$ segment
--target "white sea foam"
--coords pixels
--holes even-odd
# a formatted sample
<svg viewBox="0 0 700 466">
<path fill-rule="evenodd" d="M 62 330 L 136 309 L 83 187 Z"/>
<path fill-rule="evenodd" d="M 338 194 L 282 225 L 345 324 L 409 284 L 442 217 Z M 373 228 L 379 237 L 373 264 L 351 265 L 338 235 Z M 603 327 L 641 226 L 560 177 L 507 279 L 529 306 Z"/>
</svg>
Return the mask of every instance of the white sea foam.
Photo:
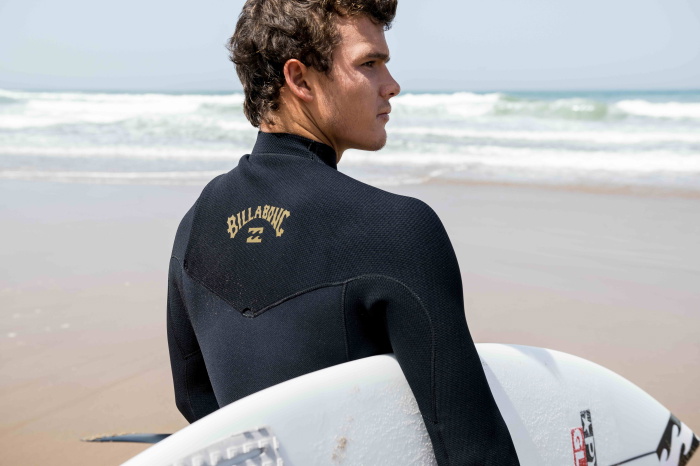
<svg viewBox="0 0 700 466">
<path fill-rule="evenodd" d="M 353 152 L 344 155 L 341 170 L 370 183 L 382 185 L 420 183 L 433 178 L 455 178 L 557 183 L 574 179 L 578 182 L 644 183 L 700 189 L 700 93 L 638 94 L 520 94 L 459 92 L 455 93 L 405 93 L 392 100 L 393 110 L 387 147 L 379 153 Z M 240 156 L 250 152 L 256 132 L 242 114 L 243 94 L 207 95 L 138 94 L 25 92 L 0 90 L 0 178 L 106 183 L 201 183 L 235 165 Z"/>
<path fill-rule="evenodd" d="M 619 115 L 611 111 L 607 103 L 581 98 L 569 98 L 550 100 L 524 99 L 511 97 L 501 93 L 479 94 L 461 92 L 452 94 L 413 94 L 401 95 L 392 100 L 397 112 L 412 115 L 430 116 L 437 115 L 443 118 L 447 116 L 455 116 L 465 118 L 473 118 L 485 116 L 504 116 L 513 115 L 560 119 L 582 119 L 597 120 L 609 117 L 618 117 Z"/>
<path fill-rule="evenodd" d="M 7 91 L 0 90 L 0 96 L 12 100 L 13 104 L 4 112 L 0 114 L 0 128 L 17 129 L 76 124 L 107 124 L 137 118 L 182 116 L 194 114 L 202 109 L 231 108 L 242 108 L 243 94 L 219 95 L 179 95 L 157 94 L 98 94 L 76 93 L 38 93 Z"/>
<path fill-rule="evenodd" d="M 636 99 L 634 100 L 624 100 L 616 103 L 615 107 L 630 115 L 658 118 L 683 119 L 700 119 L 700 103 L 688 102 L 675 102 L 655 103 L 642 100 Z"/>
<path fill-rule="evenodd" d="M 582 173 L 600 171 L 615 172 L 621 175 L 645 173 L 671 173 L 700 175 L 700 157 L 690 157 L 667 151 L 636 153 L 625 153 L 610 151 L 570 151 L 566 152 L 556 149 L 530 148 L 510 148 L 498 146 L 465 147 L 460 153 L 429 153 L 425 154 L 409 153 L 373 153 L 354 151 L 349 151 L 343 157 L 343 164 L 347 166 L 364 166 L 375 165 L 380 166 L 429 167 L 433 168 L 446 167 L 466 169 L 476 166 L 483 166 L 519 169 L 548 170 L 574 170 Z"/>
<path fill-rule="evenodd" d="M 462 117 L 474 117 L 486 115 L 492 112 L 495 104 L 502 98 L 502 94 L 495 93 L 489 94 L 477 94 L 465 92 L 450 94 L 407 94 L 398 96 L 392 100 L 392 104 L 398 112 L 403 112 L 419 113 L 423 115 L 435 113 L 455 115 Z"/>
<path fill-rule="evenodd" d="M 176 102 L 186 103 L 225 105 L 243 105 L 243 93 L 219 94 L 171 94 L 149 93 L 94 93 L 72 92 L 35 92 L 6 90 L 0 89 L 0 97 L 17 102 L 45 101 L 78 103 L 82 102 L 103 103 L 116 103 L 129 102 L 134 104 L 149 103 L 160 105 Z"/>
<path fill-rule="evenodd" d="M 614 103 L 609 103 L 588 98 L 574 97 L 547 100 L 537 99 L 515 98 L 502 93 L 478 94 L 461 92 L 452 94 L 413 94 L 401 95 L 392 100 L 397 111 L 428 116 L 435 114 L 458 116 L 469 118 L 491 115 L 507 116 L 512 115 L 568 120 L 573 119 L 591 120 L 618 119 L 627 116 L 639 116 L 657 118 L 679 118 L 700 119 L 700 102 L 653 102 L 641 99 L 624 100 Z"/>
<path fill-rule="evenodd" d="M 420 135 L 446 137 L 475 140 L 554 142 L 580 142 L 614 144 L 624 145 L 646 143 L 671 142 L 695 143 L 700 144 L 700 132 L 691 133 L 687 132 L 637 131 L 613 131 L 609 130 L 589 131 L 527 131 L 466 129 L 439 127 L 412 126 L 393 128 L 389 130 L 390 135 L 400 134 L 405 135 Z"/>
<path fill-rule="evenodd" d="M 242 148 L 238 150 L 234 147 L 223 147 L 219 149 L 215 149 L 154 146 L 131 146 L 127 145 L 119 146 L 78 146 L 58 147 L 46 145 L 44 146 L 0 146 L 0 155 L 15 156 L 37 156 L 63 158 L 73 158 L 77 157 L 90 158 L 94 157 L 107 158 L 133 158 L 156 159 L 226 159 L 237 158 L 250 151 L 250 148 Z"/>
</svg>

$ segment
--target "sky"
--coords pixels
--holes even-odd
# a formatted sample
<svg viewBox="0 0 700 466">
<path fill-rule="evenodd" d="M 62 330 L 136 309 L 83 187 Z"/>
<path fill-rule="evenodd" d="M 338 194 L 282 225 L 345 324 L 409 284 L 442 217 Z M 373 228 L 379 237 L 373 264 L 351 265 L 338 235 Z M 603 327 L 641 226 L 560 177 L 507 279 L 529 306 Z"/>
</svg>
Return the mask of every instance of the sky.
<svg viewBox="0 0 700 466">
<path fill-rule="evenodd" d="M 397 18 L 387 36 L 392 55 L 390 69 L 405 91 L 603 90 L 700 89 L 700 0 L 400 0 Z M 225 45 L 234 28 L 244 0 L 122 0 L 118 2 L 98 2 L 94 0 L 0 0 L 0 89 L 85 90 L 225 91 L 241 89 L 232 64 L 228 61 Z"/>
</svg>

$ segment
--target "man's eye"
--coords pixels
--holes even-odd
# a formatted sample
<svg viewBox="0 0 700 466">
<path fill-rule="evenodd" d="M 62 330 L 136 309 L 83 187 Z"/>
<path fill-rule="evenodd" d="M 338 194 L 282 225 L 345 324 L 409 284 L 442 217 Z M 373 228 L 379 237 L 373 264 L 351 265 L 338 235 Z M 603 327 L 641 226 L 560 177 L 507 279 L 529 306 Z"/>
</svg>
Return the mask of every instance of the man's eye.
<svg viewBox="0 0 700 466">
<path fill-rule="evenodd" d="M 363 66 L 370 67 L 371 69 L 375 63 L 375 61 L 370 61 L 363 63 L 362 67 Z"/>
</svg>

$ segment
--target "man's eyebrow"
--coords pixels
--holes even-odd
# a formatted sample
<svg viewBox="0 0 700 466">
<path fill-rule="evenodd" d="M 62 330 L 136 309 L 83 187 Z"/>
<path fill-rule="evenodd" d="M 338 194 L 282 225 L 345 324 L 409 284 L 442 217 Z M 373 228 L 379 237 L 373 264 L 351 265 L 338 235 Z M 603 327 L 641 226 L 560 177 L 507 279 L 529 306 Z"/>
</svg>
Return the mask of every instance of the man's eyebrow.
<svg viewBox="0 0 700 466">
<path fill-rule="evenodd" d="M 387 64 L 390 60 L 390 55 L 385 53 L 379 52 L 371 52 L 364 56 L 364 59 L 378 59 L 383 61 Z"/>
</svg>

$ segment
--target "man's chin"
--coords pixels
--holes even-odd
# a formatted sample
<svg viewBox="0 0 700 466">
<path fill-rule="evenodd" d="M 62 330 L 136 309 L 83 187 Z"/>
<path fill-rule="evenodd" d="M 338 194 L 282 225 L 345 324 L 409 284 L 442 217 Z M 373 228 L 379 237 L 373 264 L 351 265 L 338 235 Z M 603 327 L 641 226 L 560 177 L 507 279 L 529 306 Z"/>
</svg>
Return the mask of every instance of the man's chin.
<svg viewBox="0 0 700 466">
<path fill-rule="evenodd" d="M 378 151 L 383 148 L 386 144 L 387 140 L 387 136 L 386 132 L 382 132 L 384 133 L 372 139 L 364 141 L 362 147 L 358 147 L 358 149 L 368 151 Z"/>
</svg>

